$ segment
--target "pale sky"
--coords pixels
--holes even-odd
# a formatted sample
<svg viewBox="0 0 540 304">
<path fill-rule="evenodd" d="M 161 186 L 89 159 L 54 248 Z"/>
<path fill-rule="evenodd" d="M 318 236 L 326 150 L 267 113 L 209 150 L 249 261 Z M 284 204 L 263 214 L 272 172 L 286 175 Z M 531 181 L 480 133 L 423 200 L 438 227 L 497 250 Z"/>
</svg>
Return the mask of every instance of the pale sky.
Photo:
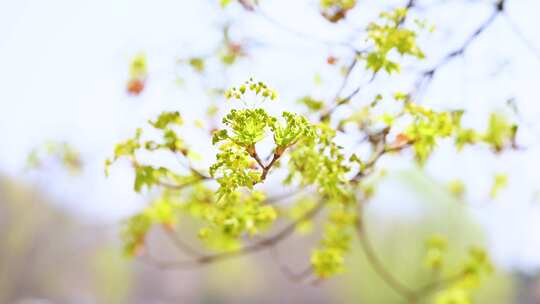
<svg viewBox="0 0 540 304">
<path fill-rule="evenodd" d="M 253 75 L 279 90 L 282 100 L 290 101 L 308 93 L 324 98 L 336 88 L 335 71 L 329 72 L 324 60 L 328 54 L 345 55 L 345 49 L 322 45 L 318 40 L 339 42 L 355 35 L 354 29 L 362 29 L 382 8 L 398 5 L 404 1 L 359 1 L 358 8 L 340 25 L 330 25 L 319 16 L 316 1 L 261 0 L 262 7 L 271 20 L 246 14 L 236 6 L 223 13 L 213 1 L 61 0 L 0 0 L 0 172 L 37 184 L 68 208 L 89 218 L 117 220 L 140 206 L 145 198 L 133 193 L 129 170 L 121 166 L 114 168 L 110 178 L 104 179 L 103 162 L 111 153 L 115 143 L 133 133 L 134 129 L 162 110 L 177 109 L 189 120 L 203 112 L 208 100 L 197 87 L 199 83 L 186 73 L 187 82 L 183 90 L 175 84 L 175 62 L 177 58 L 208 52 L 219 42 L 220 26 L 231 20 L 233 35 L 257 40 L 251 49 L 253 55 L 227 73 L 227 82 L 234 85 Z M 461 177 L 471 188 L 469 198 L 473 211 L 488 232 L 491 246 L 498 261 L 508 266 L 527 269 L 540 267 L 540 208 L 538 203 L 530 204 L 534 193 L 540 189 L 539 127 L 537 121 L 540 110 L 538 99 L 540 60 L 540 37 L 540 0 L 508 0 L 507 18 L 501 17 L 471 45 L 464 57 L 457 59 L 440 71 L 423 98 L 424 102 L 442 108 L 464 108 L 470 113 L 465 119 L 468 124 L 483 127 L 490 111 L 505 108 L 506 99 L 515 98 L 522 115 L 524 126 L 519 139 L 528 149 L 497 157 L 485 151 L 471 151 L 458 155 L 443 147 L 426 168 L 429 174 L 443 181 Z M 463 41 L 492 12 L 488 1 L 445 1 L 420 1 L 420 3 L 440 3 L 424 12 L 436 27 L 434 34 L 424 33 L 420 39 L 428 57 L 425 67 L 431 66 L 447 52 L 458 47 Z M 61 172 L 30 174 L 23 171 L 27 154 L 34 146 L 51 139 L 68 141 L 81 150 L 86 165 L 82 176 L 73 177 Z M 142 51 L 148 56 L 150 78 L 148 86 L 141 97 L 129 98 L 124 91 L 130 57 Z M 383 78 L 359 98 L 381 90 L 408 90 L 412 79 L 405 68 L 405 75 L 394 80 Z M 493 173 L 509 173 L 510 185 L 495 202 L 486 199 Z M 324 86 L 318 88 L 313 82 L 315 73 L 320 73 Z M 185 136 L 196 145 L 202 140 L 193 133 Z M 516 36 L 512 29 L 518 28 L 531 46 Z M 353 83 L 365 78 L 360 71 L 350 79 Z M 207 80 L 216 83 L 223 82 L 222 75 Z M 354 42 L 361 46 L 361 38 Z"/>
</svg>

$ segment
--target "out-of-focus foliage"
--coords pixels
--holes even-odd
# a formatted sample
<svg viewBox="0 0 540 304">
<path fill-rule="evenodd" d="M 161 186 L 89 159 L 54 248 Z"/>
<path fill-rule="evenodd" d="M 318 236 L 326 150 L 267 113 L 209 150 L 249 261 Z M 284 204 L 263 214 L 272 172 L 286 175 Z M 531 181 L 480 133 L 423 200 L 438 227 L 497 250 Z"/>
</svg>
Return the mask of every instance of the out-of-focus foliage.
<svg viewBox="0 0 540 304">
<path fill-rule="evenodd" d="M 503 174 L 499 173 L 494 176 L 493 183 L 490 192 L 490 196 L 491 198 L 495 198 L 500 191 L 507 186 L 508 182 L 508 178 L 506 174 Z"/>
<path fill-rule="evenodd" d="M 356 0 L 320 0 L 321 15 L 329 21 L 335 23 L 346 17 L 347 12 L 355 7 L 357 2 Z"/>
<path fill-rule="evenodd" d="M 375 92 L 368 101 L 340 116 L 335 114 L 340 107 L 351 104 L 363 86 L 342 97 L 352 73 L 358 65 L 370 76 L 369 84 L 384 70 L 387 78 L 399 74 L 404 61 L 424 60 L 426 56 L 419 43 L 428 21 L 408 22 L 409 10 L 416 4 L 412 1 L 405 6 L 382 11 L 376 20 L 367 23 L 363 49 L 347 43 L 339 44 L 353 54 L 352 63 L 341 66 L 341 58 L 330 56 L 325 59 L 330 66 L 340 65 L 342 84 L 332 100 L 319 99 L 308 93 L 297 101 L 308 109 L 305 115 L 288 109 L 277 111 L 278 92 L 265 83 L 251 78 L 237 86 L 208 88 L 209 94 L 220 101 L 211 106 L 205 120 L 194 118 L 194 126 L 208 132 L 207 142 L 212 144 L 215 154 L 201 156 L 181 133 L 188 129 L 180 112 L 168 111 L 149 121 L 152 130 L 138 128 L 133 137 L 117 144 L 112 157 L 106 161 L 106 168 L 121 159 L 127 160 L 134 171 L 134 191 L 154 196 L 150 204 L 124 222 L 122 233 L 125 253 L 130 256 L 139 256 L 164 267 L 197 266 L 273 248 L 294 232 L 318 232 L 319 239 L 309 254 L 309 267 L 303 274 L 320 281 L 348 272 L 348 259 L 355 251 L 354 239 L 358 239 L 368 261 L 383 281 L 405 300 L 414 303 L 431 298 L 435 303 L 469 303 L 493 269 L 487 253 L 475 244 L 469 244 L 453 257 L 456 241 L 444 233 L 426 237 L 424 251 L 417 261 L 416 274 L 426 272 L 418 282 L 435 285 L 431 288 L 400 283 L 401 269 L 388 269 L 382 264 L 365 231 L 368 220 L 365 212 L 386 172 L 380 165 L 381 158 L 394 157 L 424 168 L 441 143 L 453 142 L 456 152 L 473 145 L 498 153 L 516 148 L 517 125 L 501 114 L 490 112 L 488 126 L 482 132 L 462 125 L 462 117 L 468 113 L 461 109 L 438 109 L 416 100 L 418 86 L 407 93 L 391 88 Z M 210 54 L 184 56 L 177 60 L 195 77 L 207 77 L 217 65 L 225 72 L 246 56 L 249 44 L 240 39 L 232 39 L 230 25 L 225 25 L 219 43 Z M 149 253 L 149 235 L 156 225 L 164 228 L 178 249 L 192 259 L 164 263 Z M 342 20 L 359 4 L 353 0 L 322 0 L 319 4 L 320 14 L 333 24 Z M 305 191 L 291 206 L 274 206 L 280 197 L 274 198 L 265 190 L 271 176 L 280 180 L 284 186 Z M 148 73 L 145 56 L 140 55 L 132 60 L 130 78 L 143 84 L 140 88 L 127 89 L 136 96 L 141 92 Z M 242 7 L 244 12 L 265 15 L 258 0 L 219 1 L 225 11 L 231 6 Z M 197 243 L 184 243 L 178 236 L 186 222 L 195 222 Z M 453 180 L 445 190 L 445 195 L 452 194 L 454 198 L 465 199 L 465 185 Z M 181 169 L 153 161 L 145 156 L 159 154 L 173 157 L 182 165 Z M 498 174 L 490 191 L 493 198 L 508 181 Z M 465 51 L 469 41 L 462 48 L 447 55 L 447 61 Z M 429 80 L 443 62 L 421 75 Z M 280 229 L 280 219 L 293 221 Z M 211 164 L 206 168 L 200 168 L 196 160 Z M 315 83 L 322 86 L 322 77 L 317 73 Z M 345 147 L 353 141 L 359 146 Z M 294 277 L 284 266 L 279 268 Z M 496 13 L 503 10 L 499 2 Z M 415 278 L 408 272 L 404 277 Z"/>
<path fill-rule="evenodd" d="M 462 128 L 458 131 L 458 135 L 456 139 L 456 145 L 458 149 L 461 149 L 464 145 L 482 142 L 488 145 L 496 152 L 501 152 L 507 148 L 516 148 L 516 134 L 518 127 L 516 124 L 510 123 L 506 117 L 502 114 L 496 113 L 492 113 L 490 116 L 488 125 L 485 131 L 482 133 L 469 128 Z"/>
<path fill-rule="evenodd" d="M 129 78 L 126 87 L 128 94 L 135 96 L 140 95 L 144 90 L 148 74 L 148 69 L 146 56 L 143 54 L 137 54 L 131 61 L 129 69 Z"/>
<path fill-rule="evenodd" d="M 131 263 L 122 257 L 115 246 L 104 247 L 97 251 L 94 258 L 92 259 L 93 265 L 90 266 L 94 269 L 94 283 L 96 290 L 96 296 L 101 303 L 129 303 L 129 294 L 130 294 L 134 279 L 134 274 L 132 270 Z"/>
<path fill-rule="evenodd" d="M 352 232 L 356 218 L 355 214 L 344 210 L 344 206 L 338 206 L 338 208 L 330 213 L 328 220 L 324 227 L 323 236 L 318 249 L 315 249 L 311 257 L 311 262 L 314 268 L 314 272 L 321 278 L 326 278 L 341 273 L 345 270 L 344 261 L 344 254 L 349 252 L 352 238 Z"/>
<path fill-rule="evenodd" d="M 81 223 L 55 206 L 54 202 L 48 199 L 46 194 L 20 181 L 8 179 L 0 176 L 0 303 L 21 303 L 51 301 L 58 303 L 79 302 L 83 297 L 99 303 L 128 303 L 127 298 L 131 291 L 133 274 L 130 270 L 131 262 L 121 258 L 117 247 L 104 229 Z"/>
<path fill-rule="evenodd" d="M 396 216 L 380 214 L 380 187 L 393 176 L 386 167 L 386 160 L 394 160 L 421 171 L 429 167 L 430 161 L 441 146 L 451 146 L 453 152 L 491 152 L 497 155 L 518 147 L 518 109 L 514 107 L 515 118 L 490 109 L 481 114 L 488 124 L 471 128 L 464 121 L 469 112 L 458 108 L 438 107 L 423 99 L 422 91 L 442 66 L 465 53 L 469 45 L 500 15 L 506 12 L 504 0 L 492 2 L 492 15 L 465 39 L 461 46 L 443 55 L 441 61 L 421 63 L 428 55 L 423 43 L 429 21 L 416 19 L 410 14 L 413 9 L 429 11 L 413 0 L 402 3 L 404 7 L 387 7 L 372 20 L 366 20 L 349 41 L 327 40 L 291 29 L 266 12 L 262 0 L 221 0 L 212 2 L 228 19 L 249 14 L 296 36 L 327 48 L 322 61 L 329 72 L 312 75 L 314 90 L 305 90 L 278 102 L 278 92 L 264 82 L 250 79 L 233 87 L 231 83 L 240 63 L 256 71 L 252 65 L 261 62 L 253 48 L 274 47 L 261 40 L 265 35 L 242 36 L 228 20 L 220 25 L 221 32 L 204 38 L 218 37 L 210 52 L 181 54 L 176 60 L 177 84 L 193 85 L 189 77 L 199 80 L 203 90 L 212 100 L 203 117 L 191 117 L 185 103 L 176 110 L 164 111 L 133 132 L 133 136 L 117 143 L 105 165 L 106 175 L 113 164 L 126 160 L 133 170 L 133 191 L 149 197 L 149 203 L 122 222 L 120 234 L 125 256 L 138 257 L 149 265 L 164 269 L 192 268 L 258 253 L 264 250 L 271 251 L 277 265 L 260 270 L 251 259 L 231 262 L 211 271 L 210 285 L 222 291 L 200 295 L 200 302 L 228 302 L 220 297 L 241 285 L 237 293 L 248 292 L 246 286 L 263 289 L 272 272 L 280 272 L 292 281 L 316 284 L 328 283 L 338 285 L 332 299 L 316 298 L 320 302 L 339 302 L 345 297 L 349 302 L 382 303 L 421 303 L 452 304 L 510 302 L 511 286 L 506 276 L 492 263 L 479 230 L 463 208 L 470 188 L 457 178 L 441 186 L 414 171 L 399 176 L 401 184 L 412 186 L 421 204 L 413 213 Z M 37 214 L 9 205 L 9 216 L 17 210 L 17 217 L 0 216 L 0 228 L 8 257 L 23 257 L 24 261 L 0 260 L 0 302 L 13 300 L 22 279 L 17 276 L 28 260 L 33 267 L 32 243 L 37 230 L 46 236 L 57 231 L 33 218 Z M 65 260 L 80 272 L 90 270 L 96 295 L 91 300 L 106 303 L 128 303 L 135 291 L 131 264 L 107 244 L 102 248 L 80 247 L 85 262 Z M 319 0 L 317 6 L 319 21 L 340 31 L 366 3 L 353 0 Z M 52 142 L 34 150 L 28 159 L 30 167 L 40 167 L 49 159 L 56 160 L 73 172 L 80 170 L 82 162 L 76 150 L 67 144 Z M 145 92 L 151 70 L 146 55 L 141 52 L 130 59 L 126 88 L 127 94 L 133 97 Z M 300 237 L 288 248 L 287 257 L 295 256 L 308 267 L 297 272 L 279 259 L 279 248 L 296 232 Z M 493 200 L 509 183 L 506 174 L 494 174 L 489 196 Z M 49 265 L 37 276 L 55 288 L 66 284 L 54 277 L 55 265 Z M 175 290 L 192 287 L 193 282 L 170 277 L 166 282 Z M 419 78 L 408 83 L 398 74 L 418 68 Z M 154 243 L 172 245 L 181 258 L 169 259 L 169 252 L 161 247 L 153 248 Z M 329 77 L 337 77 L 337 91 L 325 92 L 326 86 Z M 139 287 L 152 289 L 159 285 L 150 275 Z M 194 300 L 164 296 L 155 302 L 189 302 Z M 204 143 L 214 153 L 205 153 L 190 140 L 200 135 L 197 141 Z M 367 91 L 363 89 L 383 76 L 384 85 Z M 399 197 L 393 208 L 406 206 L 407 197 Z M 72 222 L 59 222 L 65 231 L 71 231 Z M 270 302 L 296 302 L 289 299 L 271 297 Z M 284 66 L 279 75 L 290 72 Z M 167 243 L 160 241 L 159 236 L 167 238 Z M 241 301 L 234 295 L 227 299 Z M 341 285 L 342 280 L 355 283 Z"/>
<path fill-rule="evenodd" d="M 39 169 L 51 161 L 60 163 L 64 167 L 72 174 L 76 174 L 80 173 L 83 164 L 78 150 L 67 142 L 62 142 L 50 141 L 33 149 L 28 156 L 27 163 L 28 168 L 35 169 Z"/>
<path fill-rule="evenodd" d="M 375 73 L 383 68 L 389 74 L 400 71 L 400 66 L 398 63 L 388 59 L 389 52 L 395 49 L 400 55 L 406 55 L 413 56 L 422 60 L 425 56 L 417 44 L 416 39 L 417 35 L 415 31 L 405 28 L 399 26 L 407 16 L 407 9 L 397 9 L 391 12 L 385 12 L 381 13 L 380 18 L 385 21 L 382 23 L 373 22 L 368 27 L 368 33 L 370 40 L 372 40 L 375 46 L 375 50 L 368 53 L 365 58 L 367 69 L 371 69 Z"/>
<path fill-rule="evenodd" d="M 233 109 L 221 120 L 225 128 L 214 131 L 211 143 L 220 145 L 215 162 L 208 170 L 209 175 L 192 167 L 184 174 L 174 173 L 171 169 L 143 164 L 138 160 L 137 153 L 141 150 L 151 151 L 162 150 L 179 155 L 189 160 L 189 148 L 177 133 L 184 123 L 178 112 L 164 112 L 155 121 L 149 120 L 150 125 L 162 133 L 162 141 L 142 140 L 142 130 L 138 129 L 135 136 L 117 145 L 112 160 L 107 160 L 107 166 L 120 158 L 128 158 L 135 170 L 135 190 L 139 192 L 145 187 L 150 188 L 159 187 L 167 189 L 161 197 L 147 208 L 127 221 L 123 234 L 126 251 L 129 255 L 142 255 L 147 233 L 153 225 L 158 224 L 174 229 L 180 213 L 187 214 L 207 224 L 199 230 L 198 237 L 211 248 L 226 250 L 241 250 L 241 237 L 250 237 L 265 230 L 278 218 L 279 214 L 273 206 L 265 205 L 266 195 L 253 189 L 255 185 L 262 183 L 282 158 L 288 159 L 288 176 L 282 181 L 286 184 L 299 183 L 302 187 L 314 186 L 329 210 L 328 221 L 324 225 L 322 239 L 311 255 L 311 262 L 314 274 L 321 278 L 327 278 L 345 271 L 345 257 L 350 251 L 350 243 L 358 220 L 355 191 L 361 191 L 369 199 L 373 187 L 367 183 L 357 183 L 372 170 L 379 157 L 385 154 L 411 148 L 419 165 L 423 165 L 435 149 L 440 138 L 457 137 L 461 128 L 462 111 L 439 112 L 412 102 L 407 94 L 398 93 L 394 94 L 399 110 L 393 114 L 386 113 L 378 118 L 370 118 L 372 111 L 384 102 L 384 98 L 379 94 L 367 108 L 362 109 L 362 115 L 355 114 L 339 123 L 344 126 L 349 123 L 360 121 L 359 127 L 366 130 L 373 129 L 381 122 L 385 125 L 378 138 L 371 138 L 371 142 L 376 149 L 371 159 L 364 160 L 355 154 L 347 156 L 335 142 L 336 131 L 327 123 L 310 123 L 306 117 L 288 112 L 282 114 L 283 122 L 257 106 L 257 99 L 276 99 L 276 93 L 265 84 L 251 79 L 245 83 L 225 91 L 226 98 L 243 101 L 247 109 Z M 435 270 L 443 267 L 444 246 L 442 240 L 431 240 L 425 263 Z M 269 161 L 266 165 L 255 147 L 271 135 L 274 145 Z M 469 292 L 459 282 L 452 285 L 442 299 Z M 477 259 L 474 267 L 467 263 L 467 283 L 472 276 L 477 277 L 480 272 L 468 273 L 475 269 L 487 268 Z M 219 186 L 215 193 L 199 183 L 206 180 L 215 180 Z M 461 185 L 455 184 L 449 189 L 456 195 L 462 195 Z M 386 137 L 391 132 L 398 133 L 394 142 L 385 143 Z M 195 184 L 192 191 L 176 192 Z"/>
<path fill-rule="evenodd" d="M 381 208 L 368 209 L 366 214 L 367 230 L 373 241 L 373 246 L 380 254 L 381 261 L 405 286 L 420 289 L 430 286 L 442 278 L 449 281 L 435 287 L 436 292 L 419 299 L 418 303 L 461 303 L 459 302 L 442 302 L 461 297 L 468 301 L 463 303 L 512 303 L 516 293 L 511 278 L 503 270 L 494 268 L 480 246 L 485 242 L 481 229 L 475 222 L 468 209 L 456 198 L 448 193 L 447 188 L 417 170 L 390 174 L 382 180 L 381 188 L 386 189 L 398 188 L 398 191 L 415 194 L 404 201 L 398 198 L 388 201 L 378 198 L 381 193 L 375 194 L 375 202 L 382 204 Z M 337 297 L 348 303 L 352 299 L 368 303 L 409 303 L 398 294 L 391 290 L 373 269 L 356 243 L 353 243 L 351 256 L 342 279 L 336 279 L 335 285 Z M 413 216 L 398 217 L 394 215 L 385 214 L 384 210 L 397 202 L 404 204 L 406 209 L 413 208 L 418 212 Z M 350 285 L 344 282 L 356 282 Z"/>
</svg>

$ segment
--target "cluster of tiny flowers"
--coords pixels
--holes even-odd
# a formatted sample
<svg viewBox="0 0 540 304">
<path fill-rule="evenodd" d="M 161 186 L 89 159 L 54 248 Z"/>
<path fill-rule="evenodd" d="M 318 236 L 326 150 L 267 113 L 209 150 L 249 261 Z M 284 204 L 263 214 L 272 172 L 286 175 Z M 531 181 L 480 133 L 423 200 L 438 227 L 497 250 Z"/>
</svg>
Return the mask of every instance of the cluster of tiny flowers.
<svg viewBox="0 0 540 304">
<path fill-rule="evenodd" d="M 274 100 L 277 98 L 277 94 L 275 90 L 270 88 L 262 82 L 258 81 L 254 81 L 252 77 L 243 84 L 238 87 L 233 87 L 225 92 L 225 97 L 228 99 L 236 98 L 234 99 L 241 99 L 245 94 L 248 90 L 256 94 L 254 95 L 260 96 Z"/>
</svg>

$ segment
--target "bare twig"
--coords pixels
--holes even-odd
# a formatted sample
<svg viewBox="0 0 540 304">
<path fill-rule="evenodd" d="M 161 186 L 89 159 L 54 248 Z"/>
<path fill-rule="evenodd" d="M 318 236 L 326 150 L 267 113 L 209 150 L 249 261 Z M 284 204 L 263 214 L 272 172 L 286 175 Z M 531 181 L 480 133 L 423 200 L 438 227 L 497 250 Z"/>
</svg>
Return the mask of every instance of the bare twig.
<svg viewBox="0 0 540 304">
<path fill-rule="evenodd" d="M 336 109 L 342 105 L 349 103 L 353 97 L 357 95 L 364 87 L 370 84 L 374 81 L 377 74 L 378 73 L 373 73 L 369 80 L 358 85 L 350 94 L 343 98 L 341 98 L 337 95 L 333 105 L 326 111 L 320 116 L 320 121 L 324 121 L 330 118 L 330 116 L 334 113 Z M 348 81 L 349 75 L 350 73 L 345 77 L 344 82 Z"/>
<path fill-rule="evenodd" d="M 275 27 L 284 31 L 285 32 L 304 40 L 329 46 L 342 47 L 350 49 L 356 51 L 355 46 L 347 42 L 331 41 L 325 40 L 307 33 L 301 32 L 286 25 L 274 18 L 264 11 L 257 5 L 253 11 L 255 13 L 271 24 Z"/>
<path fill-rule="evenodd" d="M 510 18 L 508 14 L 507 15 L 506 13 L 502 15 L 506 18 L 504 18 L 509 26 L 510 30 L 514 33 L 527 49 L 540 61 L 540 48 L 534 45 L 532 41 L 528 39 L 518 27 L 516 23 Z"/>
<path fill-rule="evenodd" d="M 158 181 L 157 183 L 158 185 L 168 189 L 175 190 L 179 190 L 195 185 L 204 181 L 211 180 L 212 180 L 212 178 L 208 176 L 201 176 L 199 177 L 184 183 L 180 184 L 174 184 L 169 182 L 163 181 Z"/>
<path fill-rule="evenodd" d="M 277 246 L 272 246 L 269 250 L 274 260 L 278 265 L 280 270 L 285 276 L 289 280 L 293 282 L 301 282 L 308 278 L 309 276 L 313 274 L 313 267 L 310 265 L 301 271 L 297 272 L 294 271 L 285 264 L 281 262 L 280 256 L 278 250 Z"/>
<path fill-rule="evenodd" d="M 417 290 L 407 286 L 397 279 L 393 273 L 384 265 L 373 246 L 371 242 L 365 226 L 365 222 L 363 218 L 363 207 L 364 201 L 358 201 L 358 208 L 359 210 L 355 226 L 360 243 L 363 250 L 370 265 L 383 281 L 393 290 L 400 295 L 410 303 L 418 303 L 423 298 L 438 290 L 454 283 L 463 278 L 466 273 L 462 272 L 456 275 L 445 278 L 429 283 Z M 382 155 L 384 153 L 378 153 Z"/>
<path fill-rule="evenodd" d="M 401 151 L 409 147 L 412 142 L 407 142 L 397 146 L 385 146 L 384 143 L 378 145 L 382 147 L 374 152 L 368 161 L 361 170 L 359 170 L 357 174 L 349 181 L 351 182 L 357 182 L 371 172 L 375 165 L 378 160 L 384 155 L 388 153 Z"/>
<path fill-rule="evenodd" d="M 175 232 L 175 231 L 165 228 L 163 230 L 168 238 L 173 243 L 175 247 L 181 251 L 183 253 L 191 257 L 197 257 L 202 255 L 203 254 L 186 243 L 180 238 L 178 236 Z"/>
<path fill-rule="evenodd" d="M 415 95 L 419 91 L 430 83 L 433 79 L 436 73 L 444 66 L 452 62 L 456 58 L 463 55 L 467 50 L 472 43 L 474 41 L 484 32 L 489 28 L 491 24 L 495 21 L 498 16 L 504 12 L 504 6 L 505 0 L 501 0 L 496 3 L 493 11 L 488 18 L 467 37 L 461 46 L 445 55 L 441 60 L 432 67 L 425 71 L 421 73 L 420 77 L 416 81 L 414 90 L 410 95 Z"/>
<path fill-rule="evenodd" d="M 279 194 L 272 196 L 268 197 L 265 201 L 265 204 L 274 204 L 286 199 L 293 197 L 298 194 L 302 193 L 305 189 L 306 188 L 299 188 L 287 193 Z"/>
</svg>

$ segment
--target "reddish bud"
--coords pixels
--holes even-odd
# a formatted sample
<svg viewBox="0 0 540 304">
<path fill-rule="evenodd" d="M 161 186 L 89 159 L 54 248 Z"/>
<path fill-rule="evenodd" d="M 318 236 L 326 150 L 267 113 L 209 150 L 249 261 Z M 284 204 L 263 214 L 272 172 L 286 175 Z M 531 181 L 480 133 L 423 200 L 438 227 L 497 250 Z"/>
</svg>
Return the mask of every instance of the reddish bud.
<svg viewBox="0 0 540 304">
<path fill-rule="evenodd" d="M 232 53 L 236 55 L 240 55 L 243 54 L 243 49 L 241 44 L 237 43 L 235 43 L 231 42 L 229 45 L 229 49 L 231 52 Z"/>
<path fill-rule="evenodd" d="M 337 62 L 337 58 L 333 56 L 328 56 L 327 59 L 327 63 L 330 65 L 335 65 Z"/>
<path fill-rule="evenodd" d="M 173 232 L 175 229 L 175 227 L 173 223 L 171 222 L 166 222 L 162 224 L 163 228 L 168 231 Z"/>
<path fill-rule="evenodd" d="M 146 252 L 145 244 L 144 239 L 140 240 L 139 240 L 135 245 L 133 249 L 133 255 L 137 257 L 143 256 Z"/>
<path fill-rule="evenodd" d="M 399 133 L 396 137 L 395 145 L 398 146 L 402 146 L 400 145 L 406 144 L 410 142 L 410 138 L 406 135 L 402 133 Z"/>
<path fill-rule="evenodd" d="M 145 85 L 144 80 L 143 80 L 136 78 L 132 78 L 134 79 L 130 79 L 127 84 L 127 90 L 128 94 L 136 96 L 140 94 L 144 89 Z"/>
</svg>

